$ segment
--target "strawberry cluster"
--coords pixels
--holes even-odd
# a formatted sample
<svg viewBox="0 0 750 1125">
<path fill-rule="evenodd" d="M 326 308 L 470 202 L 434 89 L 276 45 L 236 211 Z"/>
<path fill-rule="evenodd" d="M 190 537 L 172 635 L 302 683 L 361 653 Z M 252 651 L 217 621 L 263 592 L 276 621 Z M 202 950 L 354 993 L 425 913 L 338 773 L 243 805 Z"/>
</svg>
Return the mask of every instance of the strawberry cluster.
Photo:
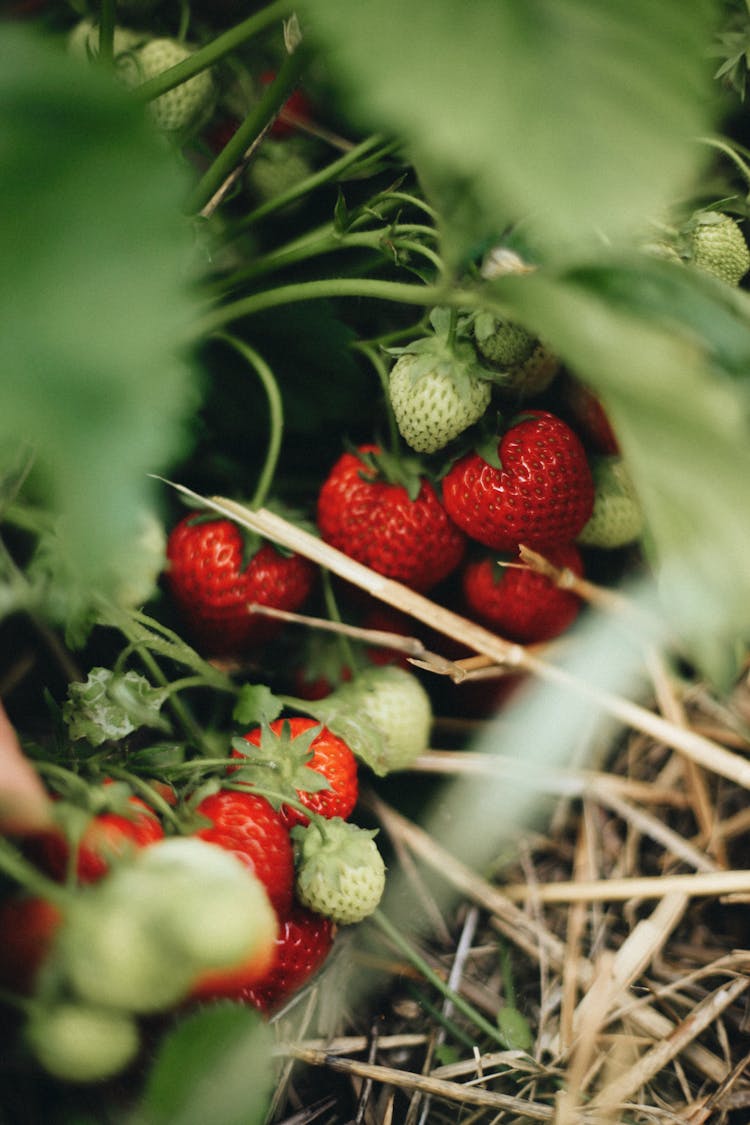
<svg viewBox="0 0 750 1125">
<path fill-rule="evenodd" d="M 169 1009 L 183 1003 L 229 998 L 270 1014 L 296 992 L 323 964 L 333 945 L 337 925 L 359 921 L 375 909 L 384 889 L 385 867 L 370 833 L 348 822 L 358 799 L 357 761 L 347 743 L 313 719 L 294 718 L 261 724 L 236 741 L 222 778 L 202 784 L 179 801 L 173 788 L 156 782 L 158 798 L 169 805 L 184 835 L 169 836 L 152 806 L 109 780 L 89 792 L 89 803 L 112 806 L 89 816 L 82 831 L 41 832 L 27 842 L 27 853 L 50 878 L 94 891 L 75 890 L 69 908 L 39 893 L 7 898 L 0 909 L 1 981 L 17 990 L 32 992 L 44 966 L 54 963 L 63 979 L 71 979 L 81 998 L 102 1008 L 131 1015 Z M 195 855 L 223 856 L 245 875 L 232 874 L 239 886 L 254 894 L 256 906 L 237 923 L 238 933 L 230 942 L 233 917 L 201 910 L 200 903 L 156 907 L 165 894 L 156 894 L 142 925 L 139 919 L 152 895 L 144 881 L 142 856 L 153 855 L 158 868 L 160 851 L 184 845 L 201 849 Z M 129 882 L 141 901 L 128 918 L 114 889 Z M 176 978 L 167 963 L 171 947 L 190 950 Z M 93 985 L 83 955 L 98 959 L 99 983 Z M 124 924 L 131 935 L 125 964 L 117 929 Z"/>
</svg>

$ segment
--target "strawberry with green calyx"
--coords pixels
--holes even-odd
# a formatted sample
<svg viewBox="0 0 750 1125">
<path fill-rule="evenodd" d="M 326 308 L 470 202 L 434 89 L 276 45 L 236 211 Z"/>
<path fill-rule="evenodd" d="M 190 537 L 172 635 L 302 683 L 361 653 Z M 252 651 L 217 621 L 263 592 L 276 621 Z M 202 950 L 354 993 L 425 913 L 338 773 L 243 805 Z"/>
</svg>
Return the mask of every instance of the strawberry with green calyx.
<svg viewBox="0 0 750 1125">
<path fill-rule="evenodd" d="M 575 594 L 554 584 L 549 578 L 526 567 L 507 567 L 490 555 L 467 563 L 462 576 L 462 588 L 469 615 L 509 640 L 524 644 L 536 643 L 552 639 L 566 630 L 577 617 L 580 609 L 580 600 Z M 579 577 L 583 575 L 583 565 L 579 551 L 572 543 L 547 549 L 546 556 L 553 565 L 568 569 Z"/>
<path fill-rule="evenodd" d="M 430 314 L 434 333 L 418 339 L 404 347 L 389 349 L 390 354 L 398 357 L 390 373 L 388 387 L 390 403 L 401 435 L 411 448 L 421 453 L 432 453 L 443 448 L 482 417 L 490 402 L 491 386 L 470 342 L 455 331 L 455 316 L 439 307 Z"/>
<path fill-rule="evenodd" d="M 376 831 L 369 831 L 335 817 L 321 826 L 317 822 L 307 827 L 298 826 L 291 830 L 298 853 L 296 890 L 299 902 L 310 910 L 323 915 L 338 924 L 354 924 L 369 916 L 378 906 L 385 887 L 385 864 L 374 842 Z"/>
<path fill-rule="evenodd" d="M 240 657 L 251 647 L 264 643 L 282 628 L 281 622 L 261 615 L 251 615 L 247 605 L 254 603 L 290 611 L 299 609 L 312 590 L 317 570 L 306 558 L 272 545 L 229 520 L 204 511 L 192 513 L 177 524 L 169 536 L 167 547 L 168 567 L 164 579 L 188 627 L 201 646 L 213 656 Z M 216 339 L 238 353 L 259 378 L 268 402 L 269 434 L 266 455 L 249 508 L 274 507 L 267 501 L 281 451 L 284 424 L 281 394 L 274 373 L 260 355 L 243 340 L 224 333 L 216 333 Z"/>
<path fill-rule="evenodd" d="M 247 607 L 251 602 L 292 611 L 299 609 L 313 588 L 316 570 L 308 560 L 298 555 L 285 553 L 227 519 L 193 513 L 182 519 L 170 533 L 167 546 L 168 567 L 165 576 L 166 584 L 192 635 L 203 650 L 215 656 L 241 655 L 249 648 L 270 640 L 283 627 L 279 621 L 250 613 Z"/>
<path fill-rule="evenodd" d="M 343 738 L 358 759 L 380 776 L 409 767 L 415 759 L 427 749 L 432 723 L 432 708 L 426 691 L 415 675 L 395 665 L 387 665 L 366 670 L 322 700 L 298 704 Z"/>
<path fill-rule="evenodd" d="M 260 786 L 267 780 L 279 791 L 290 789 L 305 808 L 325 818 L 338 817 L 346 819 L 354 809 L 358 796 L 357 764 L 353 753 L 343 740 L 313 719 L 297 717 L 274 720 L 270 725 L 265 723 L 233 742 L 232 756 L 247 762 L 235 777 L 252 783 L 257 776 Z M 279 812 L 287 827 L 309 823 L 309 818 L 293 806 L 282 803 Z"/>
<path fill-rule="evenodd" d="M 293 852 L 287 827 L 280 814 L 265 797 L 245 790 L 220 789 L 203 797 L 194 809 L 196 815 L 207 820 L 210 824 L 194 832 L 197 838 L 235 855 L 262 883 L 278 917 L 284 919 L 292 908 L 294 873 Z"/>
<path fill-rule="evenodd" d="M 199 127 L 212 113 L 216 98 L 216 90 L 214 80 L 210 70 L 205 70 L 156 98 L 149 105 L 149 112 L 158 131 L 171 136 L 180 136 L 188 131 Z M 182 43 L 168 38 L 153 38 L 135 51 L 120 56 L 117 62 L 118 74 L 128 87 L 134 87 L 146 82 L 174 66 L 190 58 L 195 51 Z"/>
<path fill-rule="evenodd" d="M 454 464 L 443 479 L 443 496 L 446 509 L 453 522 L 473 539 L 497 550 L 513 550 L 520 542 L 532 546 L 547 547 L 573 541 L 592 514 L 594 497 L 593 480 L 584 449 L 576 434 L 559 418 L 547 411 L 528 410 L 511 420 L 503 436 L 492 442 L 491 463 L 477 452 L 468 453 Z"/>
<path fill-rule="evenodd" d="M 465 547 L 464 536 L 449 518 L 433 486 L 420 474 L 419 466 L 410 460 L 396 458 L 376 445 L 368 444 L 343 454 L 331 469 L 319 492 L 317 508 L 318 527 L 324 540 L 363 564 L 420 592 L 428 590 L 449 575 L 461 561 Z"/>
<path fill-rule="evenodd" d="M 617 456 L 593 458 L 591 465 L 595 488 L 594 508 L 591 516 L 577 537 L 577 541 L 581 546 L 608 549 L 615 549 L 635 542 L 644 532 L 644 520 L 641 505 L 623 459 Z"/>
<path fill-rule="evenodd" d="M 729 215 L 714 210 L 697 213 L 686 225 L 681 232 L 682 238 L 679 249 L 688 263 L 736 288 L 750 268 L 750 251 L 742 231 L 737 221 Z"/>
</svg>

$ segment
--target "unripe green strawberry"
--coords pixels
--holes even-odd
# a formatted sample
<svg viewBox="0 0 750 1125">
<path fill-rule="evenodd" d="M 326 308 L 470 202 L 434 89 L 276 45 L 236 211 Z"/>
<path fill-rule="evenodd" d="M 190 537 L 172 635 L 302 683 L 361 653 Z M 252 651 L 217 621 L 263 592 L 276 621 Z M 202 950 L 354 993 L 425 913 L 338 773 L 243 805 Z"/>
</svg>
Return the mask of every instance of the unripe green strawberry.
<svg viewBox="0 0 750 1125">
<path fill-rule="evenodd" d="M 157 128 L 165 134 L 179 134 L 199 124 L 210 115 L 215 103 L 215 86 L 210 70 L 205 70 L 149 103 L 149 111 Z M 190 57 L 194 52 L 183 44 L 169 38 L 157 38 L 149 41 L 131 56 L 123 56 L 118 71 L 128 87 L 139 85 Z"/>
<path fill-rule="evenodd" d="M 123 865 L 78 898 L 67 914 L 52 955 L 59 972 L 73 993 L 87 1003 L 129 1012 L 146 1014 L 167 1009 L 181 1000 L 204 971 L 233 967 L 258 958 L 259 975 L 266 969 L 276 937 L 277 922 L 264 888 L 252 872 L 233 854 L 216 845 L 193 837 L 164 840 L 139 853 L 132 863 Z"/>
<path fill-rule="evenodd" d="M 303 153 L 297 150 L 291 141 L 276 141 L 267 138 L 257 155 L 250 165 L 247 174 L 247 184 L 262 202 L 270 200 L 291 188 L 311 174 L 312 166 Z"/>
<path fill-rule="evenodd" d="M 72 28 L 68 35 L 67 48 L 70 54 L 77 58 L 87 59 L 95 57 L 99 50 L 99 24 L 88 18 L 84 18 Z M 119 56 L 134 49 L 143 42 L 146 37 L 144 33 L 121 27 L 115 27 L 113 39 L 113 56 L 116 60 Z"/>
<path fill-rule="evenodd" d="M 435 333 L 412 342 L 404 348 L 392 349 L 392 353 L 399 357 L 391 371 L 389 381 L 389 398 L 400 433 L 409 445 L 418 452 L 431 453 L 441 449 L 483 416 L 490 402 L 491 386 L 471 344 L 465 339 L 453 339 L 450 334 L 450 315 L 441 309 L 435 309 L 431 317 Z"/>
<path fill-rule="evenodd" d="M 496 388 L 503 394 L 516 400 L 530 398 L 543 393 L 550 385 L 560 370 L 559 358 L 549 351 L 544 344 L 537 342 L 530 356 L 522 362 L 500 373 L 493 381 Z"/>
<path fill-rule="evenodd" d="M 481 355 L 502 370 L 522 363 L 530 357 L 537 343 L 536 338 L 519 324 L 513 321 L 496 319 L 491 313 L 481 313 L 473 320 L 473 333 L 477 348 Z"/>
<path fill-rule="evenodd" d="M 481 418 L 489 404 L 491 393 L 490 383 L 478 375 L 478 365 L 459 382 L 455 372 L 436 355 L 406 353 L 398 359 L 391 371 L 389 382 L 389 396 L 399 430 L 410 447 L 419 452 L 431 453 L 440 449 Z"/>
<path fill-rule="evenodd" d="M 374 842 L 376 832 L 365 830 L 340 818 L 333 818 L 325 822 L 324 834 L 314 825 L 292 829 L 292 835 L 299 847 L 299 863 L 296 888 L 299 901 L 304 906 L 341 924 L 350 924 L 358 922 L 370 915 L 377 908 L 385 888 L 385 864 Z"/>
<path fill-rule="evenodd" d="M 695 217 L 689 225 L 689 260 L 693 265 L 732 286 L 737 286 L 750 268 L 750 251 L 738 223 L 731 216 L 718 212 L 704 212 Z"/>
<path fill-rule="evenodd" d="M 132 1062 L 139 1048 L 139 1035 L 135 1020 L 129 1015 L 101 1008 L 69 1002 L 50 1008 L 34 1007 L 24 1030 L 24 1036 L 28 1046 L 42 1067 L 55 1077 L 68 1082 L 95 1082 L 111 1078 Z"/>
<path fill-rule="evenodd" d="M 643 531 L 643 514 L 633 485 L 622 458 L 615 456 L 593 458 L 591 466 L 595 489 L 594 507 L 591 517 L 577 537 L 577 542 L 583 546 L 612 549 L 626 545 L 638 539 Z"/>
<path fill-rule="evenodd" d="M 344 683 L 325 699 L 305 704 L 305 708 L 347 742 L 355 755 L 380 776 L 409 767 L 427 748 L 432 722 L 432 710 L 429 696 L 415 675 L 394 664 L 369 669 L 348 683 Z"/>
</svg>

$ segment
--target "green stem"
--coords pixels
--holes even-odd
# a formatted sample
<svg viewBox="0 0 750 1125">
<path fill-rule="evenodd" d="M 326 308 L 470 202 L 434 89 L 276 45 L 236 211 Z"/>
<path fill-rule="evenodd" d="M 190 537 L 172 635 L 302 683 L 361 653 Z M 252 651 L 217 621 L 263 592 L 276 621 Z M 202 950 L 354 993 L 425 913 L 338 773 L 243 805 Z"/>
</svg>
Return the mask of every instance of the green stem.
<svg viewBox="0 0 750 1125">
<path fill-rule="evenodd" d="M 333 589 L 330 573 L 327 569 L 321 568 L 321 581 L 326 609 L 330 620 L 342 625 L 342 619 Z M 343 667 L 348 667 L 354 675 L 362 666 L 354 650 L 349 637 L 342 633 L 336 633 L 336 641 Z"/>
<path fill-rule="evenodd" d="M 144 798 L 146 802 L 176 829 L 181 830 L 180 818 L 169 804 L 156 789 L 145 780 L 120 767 L 110 766 L 107 772 L 113 777 L 126 782 L 138 793 Z"/>
<path fill-rule="evenodd" d="M 253 108 L 194 188 L 185 205 L 185 213 L 197 214 L 206 206 L 227 178 L 241 162 L 252 143 L 261 137 L 295 87 L 307 61 L 307 52 L 301 47 L 284 59 L 274 80 L 265 90 L 257 105 Z"/>
<path fill-rule="evenodd" d="M 701 137 L 700 140 L 704 143 L 718 150 L 731 159 L 743 177 L 747 186 L 750 187 L 750 168 L 733 147 L 721 139 L 712 137 Z"/>
<path fill-rule="evenodd" d="M 482 1032 L 502 1047 L 506 1048 L 506 1041 L 497 1028 L 487 1020 L 459 994 L 450 989 L 438 975 L 382 912 L 378 908 L 370 918 L 430 983 Z"/>
<path fill-rule="evenodd" d="M 386 190 L 373 200 L 373 207 L 379 198 L 397 200 L 408 204 L 425 212 L 431 218 L 436 221 L 438 217 L 437 212 L 428 204 L 423 200 L 409 193 L 397 191 L 392 191 Z"/>
<path fill-rule="evenodd" d="M 214 332 L 235 320 L 287 304 L 316 299 L 344 297 L 366 297 L 383 300 L 425 306 L 447 302 L 448 295 L 442 286 L 425 286 L 362 278 L 334 278 L 295 283 L 260 292 L 223 305 L 209 312 L 198 327 L 198 337 Z"/>
<path fill-rule="evenodd" d="M 444 274 L 445 268 L 443 263 L 439 256 L 434 251 L 415 240 L 396 237 L 393 241 L 394 247 L 398 249 L 404 249 L 427 258 L 435 267 L 439 274 Z"/>
<path fill-rule="evenodd" d="M 324 235 L 316 239 L 298 240 L 294 243 L 276 250 L 222 281 L 222 288 L 233 289 L 266 274 L 312 258 L 341 250 L 365 248 L 378 248 L 382 245 L 383 231 L 373 231 L 360 234 L 340 236 L 334 235 L 332 225 L 330 230 Z"/>
<path fill-rule="evenodd" d="M 426 1014 L 438 1022 L 453 1039 L 470 1050 L 474 1049 L 475 1042 L 470 1036 L 435 1005 L 410 981 L 405 981 L 408 990 Z"/>
<path fill-rule="evenodd" d="M 208 748 L 203 731 L 193 717 L 190 711 L 179 696 L 173 696 L 167 700 L 171 710 L 189 740 L 203 752 Z M 152 654 L 146 649 L 139 649 L 138 654 L 142 662 L 154 681 L 165 687 L 169 687 L 169 681 L 162 671 Z"/>
<path fill-rule="evenodd" d="M 271 214 L 326 183 L 335 179 L 354 165 L 362 158 L 369 155 L 371 159 L 379 158 L 388 154 L 397 148 L 397 142 L 386 142 L 378 135 L 372 135 L 345 154 L 324 167 L 306 177 L 272 199 L 265 202 L 243 217 L 229 232 L 230 239 L 237 236 Z M 380 147 L 381 151 L 377 154 L 373 151 Z"/>
<path fill-rule="evenodd" d="M 192 56 L 150 79 L 137 88 L 135 96 L 145 102 L 151 101 L 193 77 L 235 50 L 240 45 L 289 13 L 294 6 L 288 0 L 277 0 L 266 8 L 225 32 L 209 43 L 194 52 Z"/>
<path fill-rule="evenodd" d="M 382 357 L 380 353 L 376 348 L 361 342 L 356 342 L 351 346 L 361 352 L 369 360 L 376 372 L 380 381 L 385 402 L 386 412 L 389 430 L 389 448 L 394 457 L 400 457 L 400 436 L 394 412 L 391 405 L 389 387 L 389 375 Z"/>
<path fill-rule="evenodd" d="M 454 307 L 450 309 L 450 316 L 447 340 L 449 348 L 453 348 L 455 345 L 458 320 L 458 309 Z"/>
<path fill-rule="evenodd" d="M 278 463 L 282 442 L 284 425 L 282 401 L 277 382 L 271 369 L 258 353 L 243 341 L 224 333 L 216 333 L 215 338 L 227 344 L 240 354 L 253 367 L 261 382 L 267 396 L 269 411 L 269 440 L 264 465 L 253 496 L 249 503 L 251 509 L 259 508 L 264 504 L 273 480 Z"/>
<path fill-rule="evenodd" d="M 101 0 L 99 35 L 99 61 L 107 65 L 111 65 L 113 58 L 113 48 L 116 17 L 115 8 L 115 0 Z"/>
</svg>

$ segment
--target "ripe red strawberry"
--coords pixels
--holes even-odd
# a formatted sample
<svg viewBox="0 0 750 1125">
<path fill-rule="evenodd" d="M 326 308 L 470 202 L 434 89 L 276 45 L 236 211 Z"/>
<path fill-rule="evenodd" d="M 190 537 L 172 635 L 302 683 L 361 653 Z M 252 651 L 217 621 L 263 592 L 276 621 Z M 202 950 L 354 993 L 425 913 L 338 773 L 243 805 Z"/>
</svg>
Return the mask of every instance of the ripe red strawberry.
<svg viewBox="0 0 750 1125">
<path fill-rule="evenodd" d="M 379 476 L 373 457 L 377 458 L 378 468 L 385 468 L 385 457 L 376 445 L 362 445 L 358 451 L 363 457 L 347 452 L 334 464 L 319 493 L 317 518 L 321 534 L 326 541 L 363 564 L 418 591 L 428 590 L 450 574 L 462 559 L 465 547 L 464 537 L 448 517 L 433 487 L 424 479 L 418 480 L 413 499 L 403 484 L 390 482 Z"/>
<path fill-rule="evenodd" d="M 563 398 L 566 416 L 570 416 L 571 424 L 587 447 L 600 454 L 614 455 L 619 452 L 618 441 L 600 401 L 590 389 L 576 379 L 567 376 L 563 386 Z"/>
<path fill-rule="evenodd" d="M 566 423 L 547 411 L 531 410 L 523 413 L 508 429 L 498 443 L 499 468 L 487 462 L 476 451 L 465 455 L 450 469 L 443 482 L 444 505 L 453 521 L 473 539 L 497 550 L 511 550 L 520 543 L 530 546 L 552 546 L 573 541 L 592 513 L 594 498 L 594 485 L 584 449 L 579 439 Z"/>
<path fill-rule="evenodd" d="M 312 740 L 304 756 L 304 765 L 326 779 L 330 787 L 312 792 L 301 789 L 296 790 L 298 798 L 305 807 L 326 818 L 337 817 L 346 819 L 354 809 L 358 796 L 357 762 L 347 743 L 311 718 L 297 717 L 289 719 L 278 719 L 270 724 L 270 729 L 278 739 L 282 736 L 284 725 L 288 726 L 289 739 L 293 741 L 306 731 L 316 729 L 320 731 Z M 280 815 L 288 829 L 297 824 L 309 824 L 309 819 L 297 810 L 287 805 L 281 805 Z M 256 747 L 261 745 L 262 731 L 259 727 L 243 736 L 246 741 Z M 232 751 L 234 757 L 241 758 L 241 753 L 236 749 Z"/>
<path fill-rule="evenodd" d="M 48 900 L 41 897 L 23 894 L 6 899 L 0 906 L 0 985 L 25 994 L 32 991 L 37 973 L 50 951 L 57 930 L 62 920 L 62 914 L 59 908 Z"/>
<path fill-rule="evenodd" d="M 288 136 L 294 132 L 298 123 L 304 123 L 310 120 L 311 114 L 311 105 L 309 99 L 298 87 L 291 94 L 282 107 L 270 130 L 270 134 L 278 139 Z M 270 70 L 262 73 L 260 77 L 261 84 L 264 88 L 271 84 L 277 75 L 274 71 Z"/>
<path fill-rule="evenodd" d="M 525 644 L 545 641 L 557 636 L 573 623 L 580 609 L 580 600 L 576 595 L 553 584 L 548 578 L 528 568 L 512 568 L 499 566 L 492 556 L 468 563 L 463 574 L 463 591 L 470 615 L 510 640 Z M 546 557 L 556 566 L 569 569 L 578 576 L 584 575 L 580 553 L 574 545 L 566 544 L 545 550 Z"/>
<path fill-rule="evenodd" d="M 269 1015 L 301 988 L 324 963 L 332 947 L 335 934 L 335 926 L 328 918 L 295 904 L 290 916 L 281 923 L 276 945 L 276 956 L 266 976 L 251 986 L 239 990 L 232 996 L 234 1000 L 251 1004 Z"/>
<path fill-rule="evenodd" d="M 255 794 L 231 790 L 222 790 L 204 798 L 197 806 L 195 811 L 213 822 L 213 826 L 198 830 L 195 835 L 233 853 L 252 870 L 265 887 L 270 900 L 280 920 L 288 915 L 292 905 L 294 874 L 293 848 L 287 829 L 280 816 L 265 798 Z"/>
<path fill-rule="evenodd" d="M 133 849 L 143 848 L 164 838 L 164 832 L 160 822 L 146 804 L 136 796 L 130 796 L 127 803 L 133 810 L 132 817 L 113 812 L 100 813 L 91 819 L 84 832 L 78 848 L 76 870 L 79 883 L 94 883 L 106 874 L 113 858 L 124 854 Z M 66 876 L 70 849 L 66 838 L 62 833 L 51 832 L 38 835 L 33 844 L 33 849 L 39 860 L 56 878 L 62 879 Z"/>
<path fill-rule="evenodd" d="M 170 534 L 167 547 L 168 567 L 165 578 L 173 597 L 197 643 L 212 655 L 232 656 L 253 645 L 265 642 L 280 629 L 280 622 L 248 613 L 247 605 L 252 602 L 288 610 L 298 610 L 311 591 L 316 570 L 308 560 L 297 555 L 284 555 L 264 541 L 248 560 L 247 539 L 233 521 L 222 519 L 205 519 L 193 513 L 179 522 Z"/>
</svg>

